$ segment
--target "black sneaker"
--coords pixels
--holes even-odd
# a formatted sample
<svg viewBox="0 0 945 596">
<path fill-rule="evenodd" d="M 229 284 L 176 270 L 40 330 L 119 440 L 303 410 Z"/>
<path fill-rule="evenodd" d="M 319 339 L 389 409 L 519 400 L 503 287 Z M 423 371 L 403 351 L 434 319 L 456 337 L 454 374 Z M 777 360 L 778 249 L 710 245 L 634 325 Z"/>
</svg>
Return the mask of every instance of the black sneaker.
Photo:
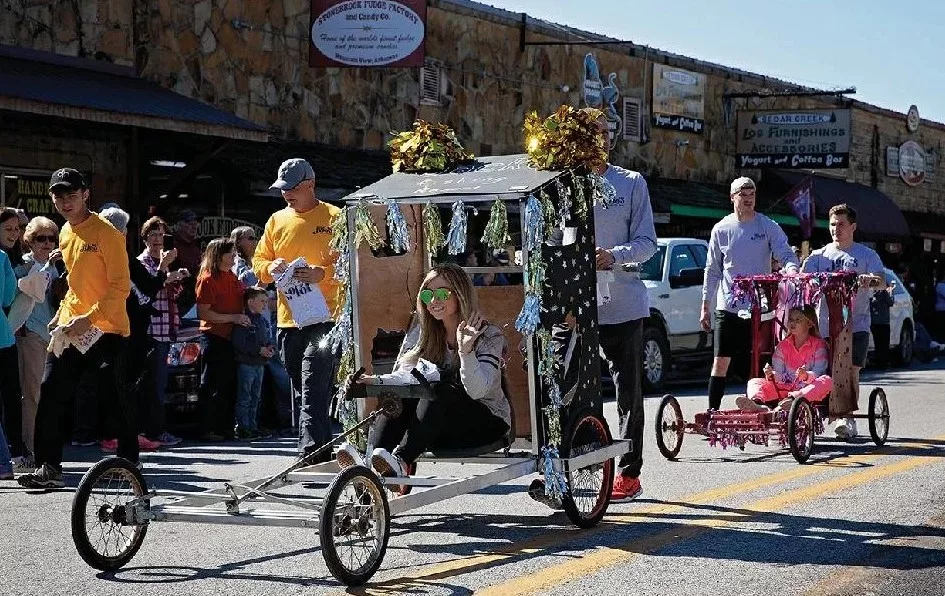
<svg viewBox="0 0 945 596">
<path fill-rule="evenodd" d="M 39 488 L 43 489 L 64 488 L 64 483 L 61 471 L 48 464 L 43 464 L 32 473 L 24 474 L 17 478 L 17 483 L 26 488 Z"/>
</svg>

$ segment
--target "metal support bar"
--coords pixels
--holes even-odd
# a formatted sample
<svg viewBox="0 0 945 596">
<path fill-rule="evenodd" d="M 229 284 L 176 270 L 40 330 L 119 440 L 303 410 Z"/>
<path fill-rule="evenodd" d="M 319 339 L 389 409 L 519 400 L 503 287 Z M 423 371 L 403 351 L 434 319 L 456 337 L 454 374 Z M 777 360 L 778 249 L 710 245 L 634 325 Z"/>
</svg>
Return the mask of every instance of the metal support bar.
<svg viewBox="0 0 945 596">
<path fill-rule="evenodd" d="M 318 528 L 319 522 L 318 516 L 307 512 L 301 512 L 274 510 L 250 510 L 241 512 L 237 514 L 229 514 L 223 511 L 200 508 L 192 508 L 168 505 L 155 507 L 151 511 L 151 520 L 158 522 L 180 521 L 227 525 L 270 526 L 312 528 Z"/>
<path fill-rule="evenodd" d="M 538 464 L 534 458 L 527 458 L 487 473 L 458 480 L 454 482 L 414 493 L 394 499 L 389 504 L 391 516 L 414 509 L 473 492 L 538 472 Z"/>
<path fill-rule="evenodd" d="M 575 470 L 592 465 L 600 463 L 613 458 L 621 456 L 630 451 L 632 447 L 632 441 L 623 439 L 615 439 L 609 446 L 594 450 L 576 457 L 564 460 L 555 460 L 555 468 L 558 469 L 559 461 L 567 461 L 569 470 Z"/>
</svg>

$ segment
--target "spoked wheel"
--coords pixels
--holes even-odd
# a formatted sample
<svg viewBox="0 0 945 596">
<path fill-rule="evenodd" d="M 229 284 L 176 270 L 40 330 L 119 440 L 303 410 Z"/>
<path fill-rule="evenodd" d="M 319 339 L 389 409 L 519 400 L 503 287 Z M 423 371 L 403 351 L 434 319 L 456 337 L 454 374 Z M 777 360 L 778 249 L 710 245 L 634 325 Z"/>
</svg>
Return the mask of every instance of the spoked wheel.
<svg viewBox="0 0 945 596">
<path fill-rule="evenodd" d="M 148 526 L 147 520 L 135 523 L 131 502 L 145 496 L 148 492 L 146 483 L 140 471 L 130 462 L 120 457 L 110 457 L 95 464 L 82 478 L 73 500 L 71 515 L 72 538 L 79 554 L 88 565 L 99 570 L 108 571 L 119 569 L 130 561 L 142 545 Z"/>
<path fill-rule="evenodd" d="M 674 396 L 667 394 L 662 399 L 658 409 L 655 424 L 657 445 L 662 455 L 669 460 L 675 459 L 680 451 L 684 435 L 685 423 L 678 400 Z"/>
<path fill-rule="evenodd" d="M 872 439 L 877 446 L 882 446 L 886 441 L 888 435 L 890 414 L 886 394 L 882 388 L 876 387 L 871 392 L 869 398 L 869 430 Z"/>
<path fill-rule="evenodd" d="M 575 470 L 571 469 L 567 471 L 568 492 L 563 496 L 562 505 L 569 519 L 577 526 L 583 528 L 593 527 L 603 518 L 609 504 L 614 477 L 614 459 L 608 459 L 602 462 L 586 466 Z M 575 417 L 568 433 L 564 438 L 561 452 L 563 457 L 572 458 L 611 445 L 612 439 L 606 422 L 588 409 L 584 409 Z"/>
<path fill-rule="evenodd" d="M 814 437 L 816 433 L 813 410 L 808 401 L 803 398 L 795 398 L 792 403 L 788 414 L 787 429 L 789 447 L 792 454 L 798 463 L 806 463 L 813 451 Z"/>
<path fill-rule="evenodd" d="M 321 510 L 319 522 L 320 542 L 325 562 L 334 577 L 348 586 L 360 585 L 369 580 L 381 565 L 386 552 L 390 531 L 390 515 L 386 492 L 375 474 L 364 466 L 352 466 L 342 471 L 333 481 L 329 487 Z"/>
</svg>

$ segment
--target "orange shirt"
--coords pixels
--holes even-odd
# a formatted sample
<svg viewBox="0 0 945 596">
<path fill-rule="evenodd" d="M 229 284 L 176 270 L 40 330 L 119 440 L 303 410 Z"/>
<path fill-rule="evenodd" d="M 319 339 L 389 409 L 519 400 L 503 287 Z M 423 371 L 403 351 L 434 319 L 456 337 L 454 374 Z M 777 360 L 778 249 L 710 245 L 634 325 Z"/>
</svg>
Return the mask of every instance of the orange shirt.
<svg viewBox="0 0 945 596">
<path fill-rule="evenodd" d="M 244 289 L 238 278 L 230 271 L 222 271 L 212 275 L 204 273 L 198 277 L 196 287 L 196 304 L 205 305 L 218 314 L 241 314 L 245 311 L 243 299 Z M 230 340 L 232 333 L 233 323 L 211 323 L 201 319 L 200 330 Z"/>
</svg>

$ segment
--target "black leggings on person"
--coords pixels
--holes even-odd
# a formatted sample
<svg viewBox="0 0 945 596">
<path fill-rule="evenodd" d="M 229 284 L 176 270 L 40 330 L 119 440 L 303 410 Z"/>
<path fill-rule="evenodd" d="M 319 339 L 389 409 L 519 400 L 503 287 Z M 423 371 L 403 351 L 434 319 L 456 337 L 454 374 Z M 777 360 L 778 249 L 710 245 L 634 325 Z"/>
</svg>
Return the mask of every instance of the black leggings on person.
<svg viewBox="0 0 945 596">
<path fill-rule="evenodd" d="M 201 383 L 198 393 L 198 404 L 203 432 L 208 433 L 212 432 L 229 439 L 234 435 L 234 414 L 237 380 L 235 352 L 231 341 L 211 333 L 204 333 L 206 344 L 202 357 Z"/>
<path fill-rule="evenodd" d="M 396 446 L 397 455 L 407 463 L 413 463 L 422 453 L 431 448 L 452 449 L 465 449 L 479 447 L 499 440 L 510 430 L 505 421 L 495 415 L 481 402 L 472 399 L 460 384 L 442 383 L 432 383 L 435 395 L 434 400 L 403 399 L 403 413 L 398 418 L 390 418 L 385 414 L 380 415 L 373 426 L 369 443 L 390 450 Z"/>
</svg>

